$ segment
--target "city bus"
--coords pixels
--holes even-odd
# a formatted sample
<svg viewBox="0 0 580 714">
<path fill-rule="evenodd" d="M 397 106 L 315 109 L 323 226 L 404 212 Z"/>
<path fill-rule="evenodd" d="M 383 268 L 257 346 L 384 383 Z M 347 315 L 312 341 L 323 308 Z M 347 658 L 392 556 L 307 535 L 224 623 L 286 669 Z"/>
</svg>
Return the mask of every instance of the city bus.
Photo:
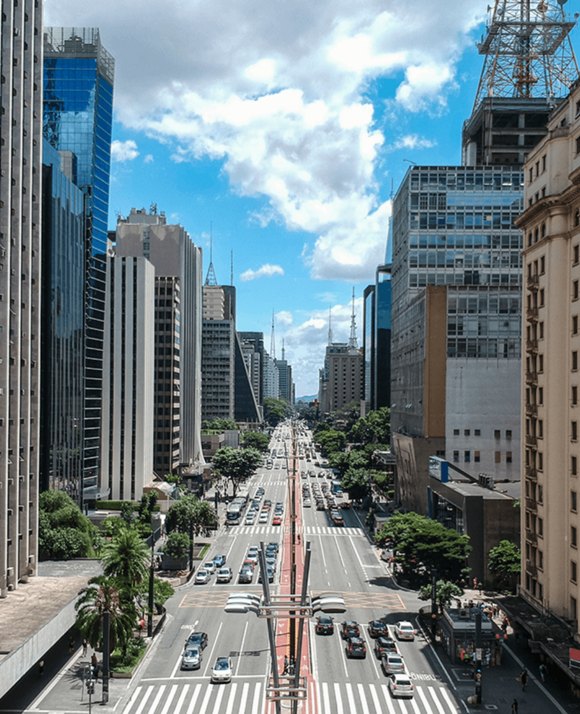
<svg viewBox="0 0 580 714">
<path fill-rule="evenodd" d="M 240 523 L 246 508 L 247 502 L 247 497 L 237 497 L 231 501 L 228 505 L 226 513 L 226 525 L 237 525 Z"/>
</svg>

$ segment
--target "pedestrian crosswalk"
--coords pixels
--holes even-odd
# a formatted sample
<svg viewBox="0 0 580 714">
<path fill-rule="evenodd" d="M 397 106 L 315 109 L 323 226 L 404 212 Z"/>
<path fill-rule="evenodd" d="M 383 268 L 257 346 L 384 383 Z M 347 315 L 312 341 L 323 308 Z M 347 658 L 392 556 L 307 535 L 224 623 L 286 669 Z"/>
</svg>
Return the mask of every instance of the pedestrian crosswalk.
<svg viewBox="0 0 580 714">
<path fill-rule="evenodd" d="M 340 536 L 364 536 L 364 530 L 359 527 L 314 526 L 304 526 L 302 527 L 297 527 L 296 532 L 308 536 L 321 536 L 325 535 Z M 232 533 L 254 535 L 275 535 L 284 532 L 284 528 L 280 526 L 263 525 L 245 526 L 241 525 L 239 526 L 230 526 L 228 530 Z"/>
<path fill-rule="evenodd" d="M 316 694 L 318 702 L 317 711 L 322 714 L 457 714 L 461 711 L 458 705 L 445 687 L 432 685 L 419 685 L 415 687 L 414 696 L 410 699 L 397 699 L 393 698 L 386 683 L 375 683 L 324 682 L 316 684 Z"/>
<path fill-rule="evenodd" d="M 178 681 L 143 683 L 137 687 L 121 714 L 206 714 L 260 714 L 265 711 L 266 703 L 264 678 L 235 678 L 230 684 L 213 685 L 208 681 L 188 682 Z M 305 711 L 321 714 L 458 714 L 461 710 L 446 687 L 440 685 L 420 684 L 416 686 L 413 699 L 393 699 L 386 683 L 321 682 L 309 687 L 309 698 Z"/>
</svg>

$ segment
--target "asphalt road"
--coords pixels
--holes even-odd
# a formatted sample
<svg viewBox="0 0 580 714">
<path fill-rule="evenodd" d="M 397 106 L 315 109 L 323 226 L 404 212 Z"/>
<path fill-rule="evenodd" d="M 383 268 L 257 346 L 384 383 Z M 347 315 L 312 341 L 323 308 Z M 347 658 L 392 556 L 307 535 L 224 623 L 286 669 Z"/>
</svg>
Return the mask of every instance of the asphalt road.
<svg viewBox="0 0 580 714">
<path fill-rule="evenodd" d="M 343 593 L 348 610 L 344 616 L 337 616 L 334 636 L 317 636 L 314 632 L 314 622 L 310 623 L 310 652 L 314 687 L 308 702 L 300 711 L 315 714 L 405 714 L 455 714 L 461 710 L 447 681 L 439 674 L 437 664 L 431 657 L 428 644 L 419 636 L 411 643 L 401 643 L 400 650 L 416 687 L 413 700 L 394 700 L 388 690 L 387 681 L 373 652 L 373 642 L 368 633 L 367 623 L 373 619 L 383 618 L 392 625 L 401 619 L 413 619 L 417 603 L 414 595 L 391 589 L 386 565 L 379 560 L 377 551 L 368 540 L 356 511 L 344 510 L 345 527 L 333 526 L 326 511 L 317 511 L 314 505 L 304 509 L 299 488 L 302 513 L 302 543 L 312 543 L 312 559 L 309 589 L 312 593 L 329 590 Z M 251 585 L 238 585 L 236 576 L 230 585 L 216 584 L 214 575 L 207 585 L 189 585 L 181 590 L 169 607 L 172 616 L 142 671 L 140 681 L 131 699 L 123 710 L 125 714 L 256 714 L 273 708 L 266 704 L 265 693 L 270 667 L 270 660 L 266 624 L 254 615 L 228 615 L 222 610 L 230 592 L 262 592 L 256 574 Z M 250 545 L 273 541 L 281 542 L 284 527 L 272 526 L 271 519 L 267 525 L 221 527 L 208 558 L 222 552 L 236 575 Z M 283 502 L 287 511 L 288 489 L 284 439 L 272 439 L 273 467 L 261 469 L 246 486 L 251 496 L 260 484 L 266 489 L 265 498 Z M 207 632 L 208 642 L 200 669 L 194 672 L 181 672 L 180 665 L 183 644 L 192 629 Z M 347 660 L 338 625 L 343 618 L 361 623 L 368 656 L 362 660 Z M 234 677 L 229 685 L 212 685 L 208 679 L 216 656 L 231 656 Z M 313 461 L 300 460 L 300 471 L 319 471 Z M 323 478 L 301 477 L 300 483 L 322 484 Z"/>
</svg>

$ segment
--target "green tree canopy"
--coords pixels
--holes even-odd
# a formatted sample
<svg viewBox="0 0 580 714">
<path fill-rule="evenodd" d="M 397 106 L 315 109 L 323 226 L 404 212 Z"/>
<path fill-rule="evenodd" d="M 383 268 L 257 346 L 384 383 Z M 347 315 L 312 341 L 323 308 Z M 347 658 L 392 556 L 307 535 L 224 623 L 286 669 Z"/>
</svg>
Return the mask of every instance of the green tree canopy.
<svg viewBox="0 0 580 714">
<path fill-rule="evenodd" d="M 264 401 L 264 419 L 266 423 L 273 427 L 277 426 L 280 422 L 292 415 L 292 408 L 285 400 L 272 398 L 266 398 Z"/>
<path fill-rule="evenodd" d="M 98 576 L 90 580 L 88 586 L 81 591 L 78 599 L 75 604 L 77 628 L 93 648 L 100 648 L 102 644 L 103 617 L 106 611 L 110 614 L 110 649 L 111 653 L 117 646 L 125 650 L 131 638 L 137 620 L 136 611 L 132 603 L 121 596 L 117 583 L 114 579 L 106 576 Z"/>
<path fill-rule="evenodd" d="M 460 597 L 463 593 L 463 589 L 455 583 L 444 580 L 437 580 L 436 585 L 436 603 L 440 611 L 441 609 L 449 606 L 454 597 Z M 430 600 L 432 596 L 432 587 L 430 583 L 420 588 L 419 597 L 422 600 Z"/>
<path fill-rule="evenodd" d="M 40 493 L 39 502 L 39 551 L 41 559 L 50 559 L 65 560 L 81 557 L 90 557 L 93 553 L 93 545 L 96 535 L 96 530 L 88 518 L 81 512 L 79 507 L 65 492 L 51 490 Z"/>
<path fill-rule="evenodd" d="M 386 522 L 376 534 L 375 539 L 380 546 L 392 545 L 395 559 L 406 575 L 420 580 L 435 574 L 444 580 L 459 581 L 464 574 L 467 557 L 471 550 L 468 536 L 461 535 L 452 529 L 448 529 L 437 521 L 415 513 L 395 514 Z"/>
<path fill-rule="evenodd" d="M 325 457 L 329 457 L 331 453 L 343 451 L 346 444 L 346 437 L 344 432 L 333 429 L 327 429 L 317 433 L 315 439 L 316 443 L 319 444 L 321 452 Z"/>
<path fill-rule="evenodd" d="M 262 432 L 252 431 L 245 431 L 242 436 L 242 444 L 244 448 L 253 448 L 260 452 L 267 452 L 269 448 L 270 439 L 268 435 Z"/>
<path fill-rule="evenodd" d="M 136 594 L 139 584 L 145 580 L 148 574 L 150 562 L 150 552 L 148 547 L 136 530 L 131 528 L 122 528 L 103 549 L 102 556 L 104 575 L 112 578 L 117 582 L 119 588 L 131 598 Z"/>
<path fill-rule="evenodd" d="M 371 411 L 364 417 L 359 418 L 352 427 L 349 434 L 349 441 L 362 444 L 388 444 L 390 441 L 390 411 L 386 406 L 377 410 Z"/>
<path fill-rule="evenodd" d="M 349 468 L 341 481 L 342 488 L 347 491 L 351 499 L 357 500 L 361 500 L 365 498 L 369 495 L 371 486 L 370 480 L 370 476 L 366 469 L 362 468 Z"/>
<path fill-rule="evenodd" d="M 513 588 L 521 571 L 521 552 L 519 547 L 511 541 L 507 540 L 501 540 L 496 546 L 490 549 L 488 556 L 488 567 L 498 584 L 503 587 L 508 586 Z"/>
<path fill-rule="evenodd" d="M 219 434 L 231 430 L 236 430 L 237 428 L 236 422 L 230 419 L 218 418 L 203 421 L 202 428 L 203 433 L 214 434 Z"/>
<path fill-rule="evenodd" d="M 187 533 L 179 531 L 173 531 L 168 535 L 165 547 L 165 553 L 172 558 L 180 558 L 184 557 L 188 554 L 190 546 L 190 539 Z"/>
<path fill-rule="evenodd" d="M 225 447 L 218 450 L 213 458 L 213 465 L 215 473 L 229 480 L 232 484 L 235 495 L 240 484 L 246 481 L 255 471 L 262 462 L 262 456 L 259 451 L 253 448 L 245 448 L 235 449 L 231 447 Z"/>
<path fill-rule="evenodd" d="M 217 518 L 215 510 L 207 501 L 203 501 L 192 495 L 187 495 L 174 503 L 169 510 L 166 517 L 165 526 L 168 533 L 176 531 L 189 535 L 190 531 L 195 536 L 208 534 L 212 530 L 217 528 Z"/>
</svg>

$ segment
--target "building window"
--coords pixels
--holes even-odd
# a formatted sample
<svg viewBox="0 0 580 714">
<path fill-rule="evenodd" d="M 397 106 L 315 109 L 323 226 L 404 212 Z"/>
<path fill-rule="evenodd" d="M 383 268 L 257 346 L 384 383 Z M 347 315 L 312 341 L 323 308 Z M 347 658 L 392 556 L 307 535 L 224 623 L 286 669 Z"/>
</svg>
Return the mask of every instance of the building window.
<svg viewBox="0 0 580 714">
<path fill-rule="evenodd" d="M 577 581 L 577 565 L 575 561 L 570 561 L 570 578 L 572 582 L 576 583 Z"/>
<path fill-rule="evenodd" d="M 481 430 L 479 429 L 475 429 L 474 431 L 474 435 L 477 436 L 481 436 Z"/>
<path fill-rule="evenodd" d="M 506 438 L 507 440 L 511 440 L 512 438 L 512 430 L 506 430 Z"/>
<path fill-rule="evenodd" d="M 474 450 L 474 461 L 475 463 L 479 463 L 480 461 L 480 451 L 476 450 L 475 452 Z"/>
<path fill-rule="evenodd" d="M 572 318 L 572 334 L 577 336 L 578 332 L 578 316 L 574 315 Z"/>
<path fill-rule="evenodd" d="M 454 429 L 453 431 L 453 435 L 455 436 L 459 436 L 460 434 L 460 429 Z"/>
<path fill-rule="evenodd" d="M 497 464 L 501 463 L 501 452 L 499 451 L 495 451 L 494 456 L 495 463 Z"/>
<path fill-rule="evenodd" d="M 464 461 L 465 463 L 469 463 L 471 460 L 471 454 L 469 450 L 465 450 L 464 453 Z"/>
<path fill-rule="evenodd" d="M 459 461 L 459 452 L 460 451 L 457 450 L 453 451 L 453 461 L 456 463 L 460 462 Z"/>
<path fill-rule="evenodd" d="M 571 456 L 571 475 L 576 476 L 577 474 L 577 457 L 575 456 Z"/>
<path fill-rule="evenodd" d="M 464 431 L 464 435 L 465 437 L 469 437 L 470 435 L 470 431 L 469 429 L 465 429 Z"/>
<path fill-rule="evenodd" d="M 573 300 L 577 300 L 579 296 L 579 282 L 578 280 L 574 280 L 572 284 L 573 288 L 572 293 L 572 298 Z"/>
<path fill-rule="evenodd" d="M 571 389 L 571 402 L 572 406 L 576 406 L 578 403 L 578 387 L 576 386 L 572 386 Z"/>
<path fill-rule="evenodd" d="M 575 513 L 577 512 L 577 492 L 575 491 L 571 491 L 570 494 L 571 505 L 570 506 L 570 510 Z"/>
<path fill-rule="evenodd" d="M 580 261 L 580 244 L 573 245 L 573 264 L 577 266 Z M 575 220 L 577 226 L 580 222 L 580 209 L 577 209 L 576 214 L 576 218 Z"/>
<path fill-rule="evenodd" d="M 538 451 L 537 456 L 537 469 L 540 471 L 544 470 L 543 469 L 543 453 Z"/>
<path fill-rule="evenodd" d="M 511 464 L 512 462 L 512 451 L 507 451 L 506 454 L 506 463 Z"/>
<path fill-rule="evenodd" d="M 494 430 L 494 436 L 495 440 L 499 440 L 501 437 L 501 431 L 499 430 Z"/>
<path fill-rule="evenodd" d="M 572 371 L 577 371 L 578 369 L 578 352 L 576 351 L 572 351 Z"/>
<path fill-rule="evenodd" d="M 573 526 L 571 527 L 570 536 L 570 542 L 572 546 L 576 548 L 577 546 L 577 528 Z"/>
<path fill-rule="evenodd" d="M 571 437 L 572 441 L 577 441 L 578 433 L 578 425 L 576 421 L 572 421 L 571 424 Z"/>
<path fill-rule="evenodd" d="M 576 154 L 579 154 L 580 152 L 580 137 L 576 137 L 575 143 L 576 147 Z"/>
</svg>

